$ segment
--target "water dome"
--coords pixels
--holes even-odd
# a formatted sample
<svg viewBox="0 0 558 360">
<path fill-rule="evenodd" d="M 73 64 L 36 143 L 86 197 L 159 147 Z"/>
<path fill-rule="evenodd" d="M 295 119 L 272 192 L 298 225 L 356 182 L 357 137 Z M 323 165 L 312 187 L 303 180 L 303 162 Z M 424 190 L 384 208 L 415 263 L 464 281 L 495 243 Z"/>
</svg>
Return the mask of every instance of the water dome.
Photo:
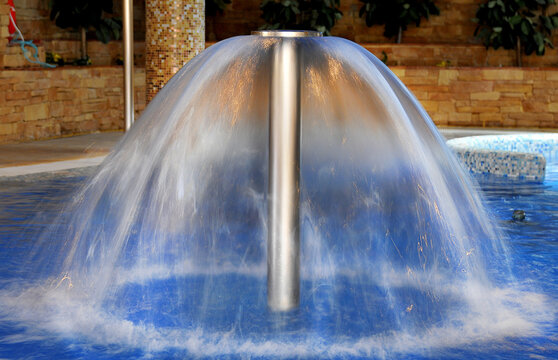
<svg viewBox="0 0 558 360">
<path fill-rule="evenodd" d="M 354 42 L 334 37 L 300 36 L 299 31 L 236 37 L 217 43 L 193 59 L 170 80 L 95 174 L 73 198 L 51 229 L 42 235 L 26 266 L 36 267 L 35 278 L 21 278 L 0 294 L 2 320 L 18 323 L 25 336 L 69 339 L 83 346 L 103 347 L 108 354 L 135 352 L 182 357 L 264 357 L 337 358 L 382 357 L 416 354 L 537 331 L 531 294 L 528 306 L 523 306 L 524 295 L 505 285 L 511 280 L 506 261 L 506 247 L 498 230 L 492 225 L 477 192 L 418 101 L 382 62 Z M 279 48 L 287 46 L 297 53 L 295 65 L 284 76 L 296 75 L 296 86 L 283 94 L 295 100 L 297 151 L 289 165 L 295 170 L 296 230 L 299 243 L 297 304 L 285 312 L 268 307 L 268 243 L 270 208 L 270 124 L 275 111 L 285 111 L 285 103 L 273 110 L 274 84 L 288 79 L 275 77 Z"/>
</svg>

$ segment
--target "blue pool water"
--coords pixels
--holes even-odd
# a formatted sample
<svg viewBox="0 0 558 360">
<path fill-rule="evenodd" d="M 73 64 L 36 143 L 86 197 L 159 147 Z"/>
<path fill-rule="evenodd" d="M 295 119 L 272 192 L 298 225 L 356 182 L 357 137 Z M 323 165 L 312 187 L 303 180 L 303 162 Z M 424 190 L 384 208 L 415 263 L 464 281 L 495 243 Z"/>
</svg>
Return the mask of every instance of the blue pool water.
<svg viewBox="0 0 558 360">
<path fill-rule="evenodd" d="M 268 356 L 308 358 L 400 358 L 423 359 L 437 358 L 478 359 L 558 358 L 558 327 L 554 319 L 538 319 L 539 329 L 530 335 L 494 337 L 483 341 L 461 332 L 464 326 L 428 328 L 425 337 L 413 338 L 413 331 L 420 333 L 425 329 L 416 328 L 404 333 L 392 333 L 395 324 L 403 320 L 396 315 L 361 309 L 382 302 L 389 297 L 377 283 L 360 278 L 356 282 L 350 274 L 336 274 L 337 279 L 325 281 L 319 288 L 312 282 L 302 280 L 302 293 L 301 308 L 296 312 L 282 315 L 270 314 L 264 306 L 257 306 L 265 295 L 265 276 L 227 272 L 208 281 L 203 275 L 163 277 L 158 280 L 127 282 L 111 296 L 115 313 L 127 309 L 127 314 L 110 318 L 111 314 L 87 308 L 67 310 L 78 314 L 74 324 L 45 324 L 34 318 L 44 316 L 43 309 L 22 318 L 0 321 L 0 359 L 40 358 L 72 359 L 79 358 L 111 359 L 116 358 L 245 358 L 234 353 L 248 347 L 251 358 L 264 358 Z M 549 164 L 545 183 L 511 182 L 494 178 L 477 178 L 491 214 L 509 238 L 507 260 L 517 288 L 532 292 L 532 307 L 539 307 L 541 295 L 554 307 L 558 302 L 558 162 Z M 62 206 L 83 183 L 87 174 L 48 175 L 0 181 L 0 290 L 7 292 L 36 277 L 20 265 L 32 261 L 35 238 L 56 220 Z M 417 307 L 437 307 L 421 314 L 429 322 L 445 323 L 444 311 L 434 311 L 447 307 L 448 311 L 461 306 L 460 299 L 448 294 L 447 298 L 434 301 L 428 296 L 428 290 L 401 287 L 399 298 L 413 297 Z M 21 292 L 10 301 L 25 302 L 34 298 L 32 293 Z M 226 335 L 233 334 L 258 341 L 237 344 Z M 517 208 L 526 212 L 525 221 L 513 221 L 512 214 Z M 146 323 L 140 330 L 126 331 L 132 323 Z M 222 306 L 230 306 L 241 311 L 231 312 L 228 319 Z M 177 338 L 190 343 L 186 347 L 169 341 Z M 282 342 L 278 345 L 273 340 L 276 333 L 281 332 Z M 509 281 L 509 277 L 492 273 L 494 279 Z M 157 329 L 183 329 L 182 333 L 164 332 Z M 363 293 L 367 294 L 368 304 L 360 303 Z M 169 303 L 169 299 L 183 298 L 179 303 Z M 243 291 L 230 292 L 231 284 Z M 366 337 L 371 333 L 384 335 L 380 337 Z M 187 293 L 182 289 L 198 289 Z M 236 249 L 228 249 L 228 253 L 235 253 Z"/>
<path fill-rule="evenodd" d="M 520 180 L 510 181 L 504 178 L 479 176 L 477 179 L 484 194 L 486 202 L 502 228 L 509 237 L 509 245 L 513 255 L 513 273 L 519 280 L 536 284 L 541 291 L 553 297 L 556 301 L 558 297 L 558 160 L 556 159 L 547 165 L 547 170 L 545 180 L 542 184 Z M 512 214 L 517 208 L 525 211 L 526 217 L 524 221 L 513 221 Z"/>
</svg>

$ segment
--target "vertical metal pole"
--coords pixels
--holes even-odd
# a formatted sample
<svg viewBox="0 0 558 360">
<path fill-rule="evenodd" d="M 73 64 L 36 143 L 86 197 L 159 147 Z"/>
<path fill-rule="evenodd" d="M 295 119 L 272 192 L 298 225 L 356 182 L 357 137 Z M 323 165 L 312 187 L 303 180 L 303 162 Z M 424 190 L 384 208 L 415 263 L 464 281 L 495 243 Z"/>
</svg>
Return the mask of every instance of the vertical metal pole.
<svg viewBox="0 0 558 360">
<path fill-rule="evenodd" d="M 272 310 L 285 311 L 298 307 L 300 292 L 300 257 L 299 220 L 299 180 L 300 158 L 300 66 L 295 39 L 283 38 L 275 45 L 272 63 L 270 98 L 269 151 L 268 250 L 267 262 L 268 270 L 268 305 Z"/>
<path fill-rule="evenodd" d="M 133 0 L 123 0 L 123 37 L 124 59 L 124 109 L 125 131 L 129 130 L 134 120 L 134 65 L 133 60 L 134 56 L 133 25 Z"/>
<path fill-rule="evenodd" d="M 300 300 L 300 233 L 299 226 L 300 179 L 301 71 L 299 42 L 296 38 L 321 36 L 320 32 L 308 31 L 272 30 L 274 31 L 254 31 L 252 35 L 277 38 L 272 55 L 270 93 L 269 156 L 268 219 L 267 266 L 267 285 L 268 305 L 272 311 L 287 311 L 298 307 Z"/>
</svg>

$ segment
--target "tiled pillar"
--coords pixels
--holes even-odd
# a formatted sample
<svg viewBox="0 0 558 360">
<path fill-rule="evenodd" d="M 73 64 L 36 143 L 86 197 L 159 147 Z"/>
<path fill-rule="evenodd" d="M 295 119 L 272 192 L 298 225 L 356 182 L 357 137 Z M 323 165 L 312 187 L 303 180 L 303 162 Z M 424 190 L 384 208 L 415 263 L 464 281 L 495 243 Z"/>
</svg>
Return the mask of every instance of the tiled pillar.
<svg viewBox="0 0 558 360">
<path fill-rule="evenodd" d="M 187 62 L 204 49 L 205 45 L 205 29 L 204 0 L 146 0 L 146 69 L 147 101 L 149 102 L 176 72 Z"/>
</svg>

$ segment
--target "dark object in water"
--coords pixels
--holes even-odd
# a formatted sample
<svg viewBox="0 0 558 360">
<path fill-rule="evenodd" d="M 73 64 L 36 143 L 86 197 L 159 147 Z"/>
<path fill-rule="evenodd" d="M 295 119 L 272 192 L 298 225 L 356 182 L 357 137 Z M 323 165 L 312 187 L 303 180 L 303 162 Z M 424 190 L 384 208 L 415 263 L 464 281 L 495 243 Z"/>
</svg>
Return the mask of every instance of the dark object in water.
<svg viewBox="0 0 558 360">
<path fill-rule="evenodd" d="M 514 221 L 523 221 L 525 218 L 526 217 L 525 212 L 524 210 L 514 210 L 512 216 Z"/>
</svg>

